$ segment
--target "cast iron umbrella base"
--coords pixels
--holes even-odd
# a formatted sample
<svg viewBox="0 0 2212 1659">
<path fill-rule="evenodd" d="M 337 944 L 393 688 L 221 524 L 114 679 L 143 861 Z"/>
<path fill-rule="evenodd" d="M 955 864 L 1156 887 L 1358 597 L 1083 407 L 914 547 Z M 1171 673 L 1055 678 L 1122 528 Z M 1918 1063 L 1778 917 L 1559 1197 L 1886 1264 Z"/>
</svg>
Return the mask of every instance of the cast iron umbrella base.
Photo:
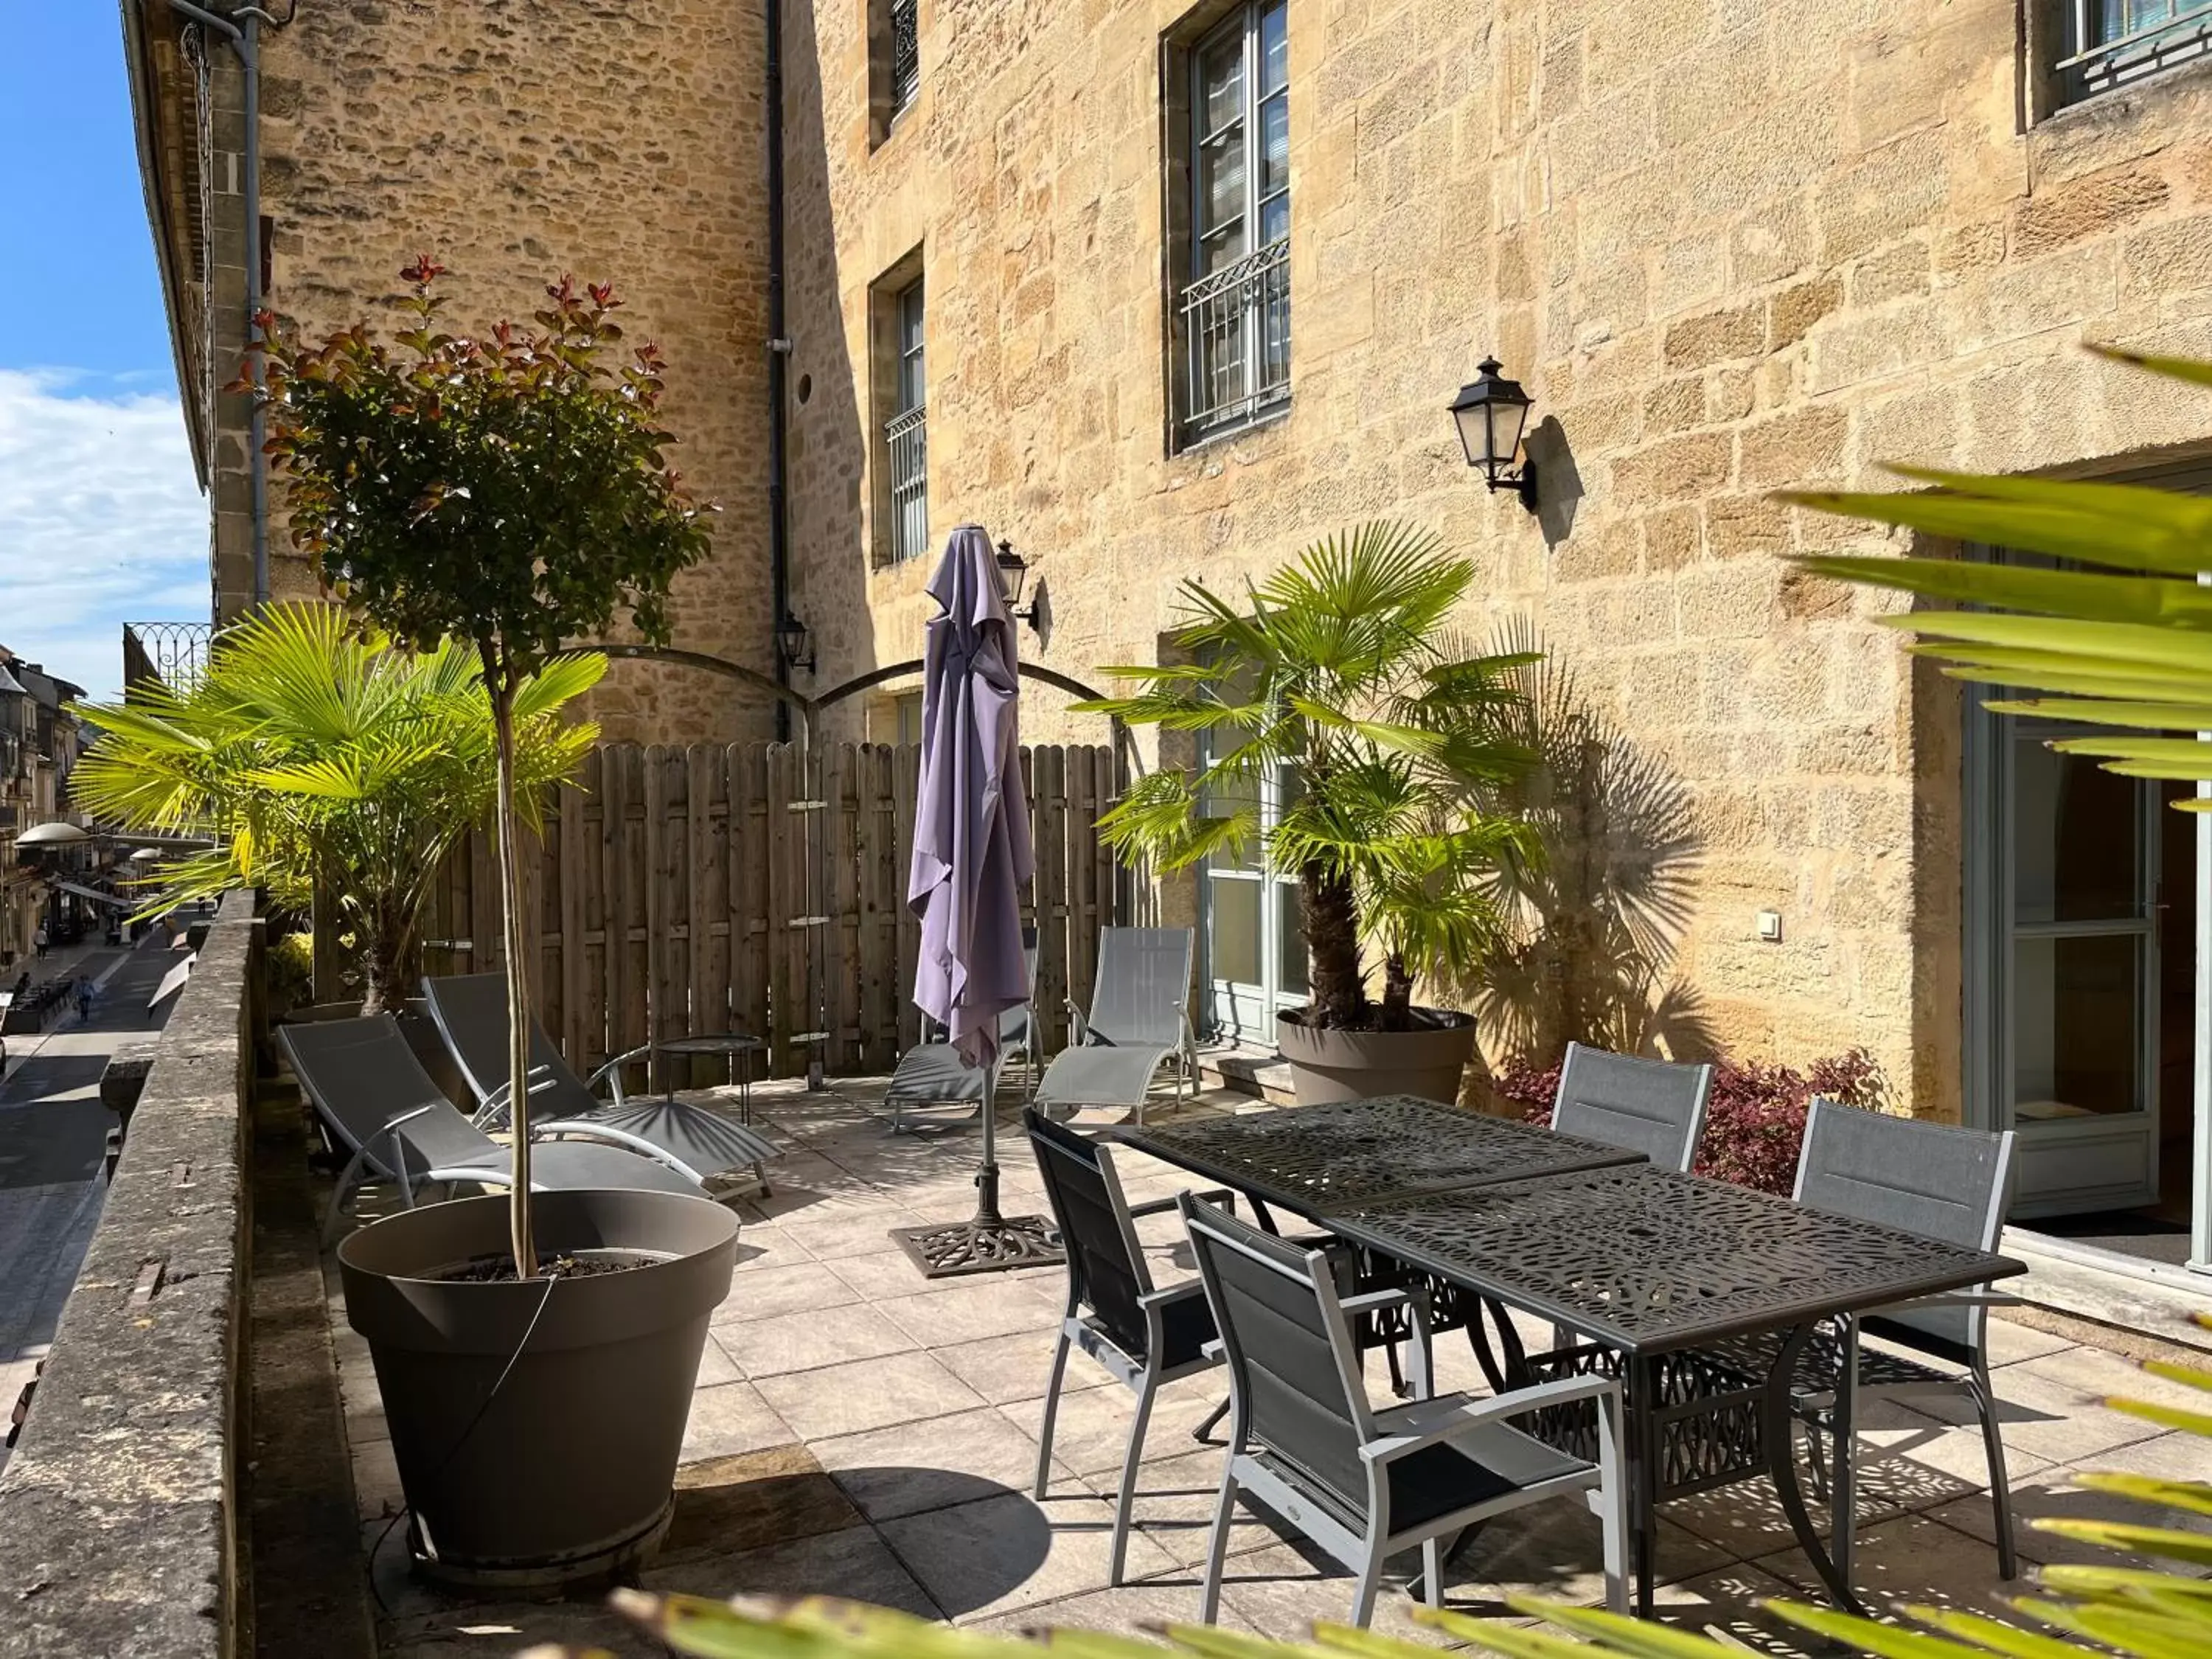
<svg viewBox="0 0 2212 1659">
<path fill-rule="evenodd" d="M 995 1064 L 988 1069 L 983 1111 L 983 1146 L 977 1175 L 978 1202 L 974 1216 L 964 1222 L 890 1230 L 890 1233 L 927 1279 L 1060 1263 L 1066 1260 L 1058 1231 L 1050 1221 L 1041 1216 L 1004 1217 L 999 1208 L 1000 1170 L 995 1159 L 994 1131 L 997 1070 Z"/>
</svg>

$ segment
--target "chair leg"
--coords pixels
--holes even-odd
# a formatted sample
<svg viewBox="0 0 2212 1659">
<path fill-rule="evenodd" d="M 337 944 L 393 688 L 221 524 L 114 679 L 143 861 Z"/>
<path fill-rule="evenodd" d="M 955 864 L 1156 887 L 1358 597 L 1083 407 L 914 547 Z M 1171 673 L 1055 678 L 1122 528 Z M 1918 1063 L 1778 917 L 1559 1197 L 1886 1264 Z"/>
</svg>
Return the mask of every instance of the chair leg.
<svg viewBox="0 0 2212 1659">
<path fill-rule="evenodd" d="M 1040 1451 L 1033 1495 L 1041 1499 L 1047 1496 L 1056 1413 L 1070 1346 L 1070 1337 L 1064 1319 L 1057 1337 L 1043 1402 L 1043 1414 L 1040 1434 Z"/>
<path fill-rule="evenodd" d="M 1443 1606 L 1443 1570 L 1444 1552 L 1441 1538 L 1432 1536 L 1421 1546 L 1424 1581 L 1424 1602 L 1432 1609 L 1441 1609 Z"/>
<path fill-rule="evenodd" d="M 1109 1587 L 1121 1583 L 1136 1486 L 1149 1419 L 1158 1383 L 1157 1378 L 1149 1369 L 1138 1388 L 1136 1407 L 1117 1496 L 1109 1562 Z"/>
<path fill-rule="evenodd" d="M 2000 1428 L 1996 1419 L 1996 1404 L 1985 1364 L 1977 1363 L 1967 1382 L 1984 1439 L 1997 1543 L 2001 1577 L 2008 1581 L 2018 1576 L 2008 1475 Z"/>
<path fill-rule="evenodd" d="M 1350 1622 L 1353 1626 L 1363 1629 L 1370 1626 L 1378 1593 L 1382 1569 L 1382 1540 L 1379 1536 L 1370 1536 L 1368 1552 L 1358 1577 Z"/>
<path fill-rule="evenodd" d="M 1212 1625 L 1217 1618 L 1228 1537 L 1238 1488 L 1232 1455 L 1224 1469 L 1210 1535 L 1203 1581 L 1200 1623 Z"/>
<path fill-rule="evenodd" d="M 1216 1407 L 1193 1431 L 1193 1438 L 1201 1443 L 1213 1443 L 1208 1437 L 1212 1431 L 1222 1420 L 1229 1411 L 1231 1401 L 1225 1396 Z"/>
</svg>

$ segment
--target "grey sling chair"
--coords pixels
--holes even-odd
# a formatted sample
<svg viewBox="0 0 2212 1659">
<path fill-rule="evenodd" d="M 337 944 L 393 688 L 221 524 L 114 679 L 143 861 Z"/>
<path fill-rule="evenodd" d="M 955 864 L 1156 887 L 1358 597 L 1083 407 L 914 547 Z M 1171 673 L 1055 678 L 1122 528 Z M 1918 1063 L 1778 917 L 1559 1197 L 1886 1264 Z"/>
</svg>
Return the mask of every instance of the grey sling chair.
<svg viewBox="0 0 2212 1659">
<path fill-rule="evenodd" d="M 1163 1061 L 1176 1058 L 1177 1098 L 1195 1087 L 1195 1040 L 1188 1012 L 1194 949 L 1193 929 L 1109 927 L 1102 930 L 1091 1011 L 1087 1016 L 1069 1000 L 1074 1026 L 1070 1046 L 1053 1059 L 1034 1092 L 1036 1105 L 1075 1110 L 1089 1105 L 1132 1108 L 1139 1124 L 1156 1072 Z"/>
<path fill-rule="evenodd" d="M 462 1182 L 502 1188 L 511 1183 L 511 1153 L 456 1109 L 426 1072 L 390 1015 L 280 1026 L 276 1034 L 306 1097 L 350 1158 L 339 1176 L 322 1233 L 325 1243 L 335 1236 L 351 1198 L 368 1181 L 395 1182 L 404 1206 L 412 1208 L 421 1186 Z M 700 1184 L 657 1149 L 628 1135 L 586 1124 L 548 1123 L 532 1133 L 532 1189 L 637 1188 L 704 1197 Z"/>
<path fill-rule="evenodd" d="M 611 1059 L 586 1079 L 577 1076 L 538 1020 L 532 1020 L 529 1085 L 532 1115 L 616 1130 L 652 1148 L 696 1180 L 749 1166 L 763 1191 L 769 1190 L 763 1161 L 782 1156 L 782 1150 L 762 1133 L 724 1113 L 671 1098 L 629 1099 L 622 1091 L 621 1068 L 653 1047 L 641 1044 Z M 473 1120 L 483 1128 L 500 1128 L 507 1123 L 509 1060 L 507 993 L 503 974 L 486 973 L 425 979 L 422 986 L 429 1012 L 479 1107 Z M 607 1079 L 614 1099 L 603 1101 L 595 1091 Z"/>
<path fill-rule="evenodd" d="M 1843 1437 L 1834 1445 L 1832 1474 L 1822 1470 L 1820 1443 L 1865 1400 L 1963 1395 L 1972 1407 L 1984 1437 L 2001 1574 L 2008 1580 L 2018 1574 L 2007 1473 L 1990 1375 L 1986 1341 L 1987 1310 L 2018 1301 L 1984 1287 L 1895 1304 L 1827 1329 L 1805 1352 L 1795 1380 L 1795 1408 L 1813 1434 L 1813 1468 L 1833 1486 L 1833 1559 L 1848 1581 L 1855 1513 L 1851 1448 Z M 1988 1252 L 1996 1249 L 2010 1201 L 2016 1138 L 2013 1131 L 1994 1133 L 1910 1120 L 1816 1098 L 1808 1113 L 1794 1197 L 1808 1207 Z M 1859 1346 L 1861 1334 L 1882 1338 L 1884 1348 Z"/>
<path fill-rule="evenodd" d="M 1195 1280 L 1156 1290 L 1133 1226 L 1133 1218 L 1175 1209 L 1174 1198 L 1131 1206 L 1123 1196 L 1108 1147 L 1029 1108 L 1023 1115 L 1067 1258 L 1068 1300 L 1058 1332 L 1044 1403 L 1035 1495 L 1047 1496 L 1057 1407 L 1071 1347 L 1080 1347 L 1136 1395 L 1135 1413 L 1117 1492 L 1109 1583 L 1121 1582 L 1137 1475 L 1155 1393 L 1161 1384 L 1212 1369 L 1222 1362 L 1206 1350 L 1216 1334 L 1202 1288 Z M 1226 1411 L 1225 1404 L 1199 1425 L 1194 1437 L 1202 1440 Z M 1233 1206 L 1233 1196 L 1224 1189 L 1199 1195 L 1208 1202 Z"/>
<path fill-rule="evenodd" d="M 884 1098 L 894 1111 L 892 1133 L 904 1132 L 908 1109 L 921 1106 L 975 1104 L 980 1110 L 989 1085 L 986 1068 L 969 1066 L 948 1042 L 933 1040 L 917 1044 L 901 1055 Z M 1036 1024 L 1033 1004 L 1026 1002 L 1001 1014 L 999 1027 L 999 1060 L 1018 1049 L 1024 1057 L 1025 1085 L 1034 1085 L 1037 1057 Z M 1035 995 L 1038 949 L 1034 928 L 1024 929 L 1024 955 L 1030 994 Z"/>
<path fill-rule="evenodd" d="M 1551 1126 L 1553 1130 L 1646 1156 L 1656 1167 L 1690 1174 L 1702 1133 L 1713 1075 L 1711 1065 L 1686 1065 L 1620 1054 L 1571 1042 L 1562 1066 Z"/>
<path fill-rule="evenodd" d="M 1619 1385 L 1607 1377 L 1579 1376 L 1478 1398 L 1459 1393 L 1431 1397 L 1430 1334 L 1425 1299 L 1418 1291 L 1395 1288 L 1342 1298 L 1325 1255 L 1262 1233 L 1184 1194 L 1178 1200 L 1229 1367 L 1232 1419 L 1229 1454 L 1209 1543 L 1200 1619 L 1211 1625 L 1218 1614 L 1227 1537 L 1237 1495 L 1247 1491 L 1357 1575 L 1351 1622 L 1364 1628 L 1371 1619 L 1385 1561 L 1419 1545 L 1425 1601 L 1441 1607 L 1445 1541 L 1469 1527 L 1540 1500 L 1579 1497 L 1601 1517 L 1607 1607 L 1626 1612 L 1627 1513 Z M 1411 1314 L 1417 1399 L 1379 1412 L 1370 1407 L 1351 1322 L 1358 1313 L 1395 1303 Z M 1533 1410 L 1587 1399 L 1596 1404 L 1598 1455 L 1595 1463 L 1547 1446 L 1505 1420 Z"/>
</svg>

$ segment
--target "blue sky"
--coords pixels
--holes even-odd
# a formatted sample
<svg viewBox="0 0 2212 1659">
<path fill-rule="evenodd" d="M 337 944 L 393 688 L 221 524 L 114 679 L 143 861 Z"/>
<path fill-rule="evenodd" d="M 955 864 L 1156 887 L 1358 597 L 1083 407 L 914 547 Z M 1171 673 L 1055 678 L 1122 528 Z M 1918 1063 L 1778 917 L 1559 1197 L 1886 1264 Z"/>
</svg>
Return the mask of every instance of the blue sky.
<svg viewBox="0 0 2212 1659">
<path fill-rule="evenodd" d="M 0 186 L 10 301 L 0 334 L 0 643 L 102 696 L 118 687 L 120 624 L 127 621 L 206 619 L 206 509 L 192 473 L 138 174 L 116 0 L 66 0 L 64 4 L 5 5 L 9 45 L 0 55 L 0 152 L 15 159 Z"/>
</svg>

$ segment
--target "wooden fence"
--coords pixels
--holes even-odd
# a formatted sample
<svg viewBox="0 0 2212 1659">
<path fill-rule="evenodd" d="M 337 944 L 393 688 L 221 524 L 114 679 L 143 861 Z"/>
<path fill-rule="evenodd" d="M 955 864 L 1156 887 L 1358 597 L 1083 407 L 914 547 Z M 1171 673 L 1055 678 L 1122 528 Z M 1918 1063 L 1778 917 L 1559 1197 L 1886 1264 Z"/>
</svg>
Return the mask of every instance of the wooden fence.
<svg viewBox="0 0 2212 1659">
<path fill-rule="evenodd" d="M 920 928 L 904 902 L 920 758 L 918 747 L 841 744 L 807 753 L 791 744 L 665 746 L 607 744 L 591 752 L 577 783 L 560 789 L 527 880 L 528 943 L 540 1016 L 574 1065 L 586 1069 L 654 1036 L 741 1030 L 769 1042 L 769 1075 L 802 1075 L 817 1052 L 831 1075 L 887 1072 L 920 1032 L 911 998 Z M 1022 751 L 1038 866 L 1024 916 L 1039 933 L 1038 1010 L 1049 1052 L 1067 1041 L 1066 1000 L 1088 1006 L 1099 927 L 1130 916 L 1131 880 L 1099 840 L 1095 822 L 1121 787 L 1113 749 L 1041 746 Z M 448 863 L 426 928 L 429 973 L 488 970 L 501 960 L 496 862 L 489 836 L 476 834 Z M 725 1074 L 718 1063 L 694 1062 L 678 1085 Z"/>
</svg>

